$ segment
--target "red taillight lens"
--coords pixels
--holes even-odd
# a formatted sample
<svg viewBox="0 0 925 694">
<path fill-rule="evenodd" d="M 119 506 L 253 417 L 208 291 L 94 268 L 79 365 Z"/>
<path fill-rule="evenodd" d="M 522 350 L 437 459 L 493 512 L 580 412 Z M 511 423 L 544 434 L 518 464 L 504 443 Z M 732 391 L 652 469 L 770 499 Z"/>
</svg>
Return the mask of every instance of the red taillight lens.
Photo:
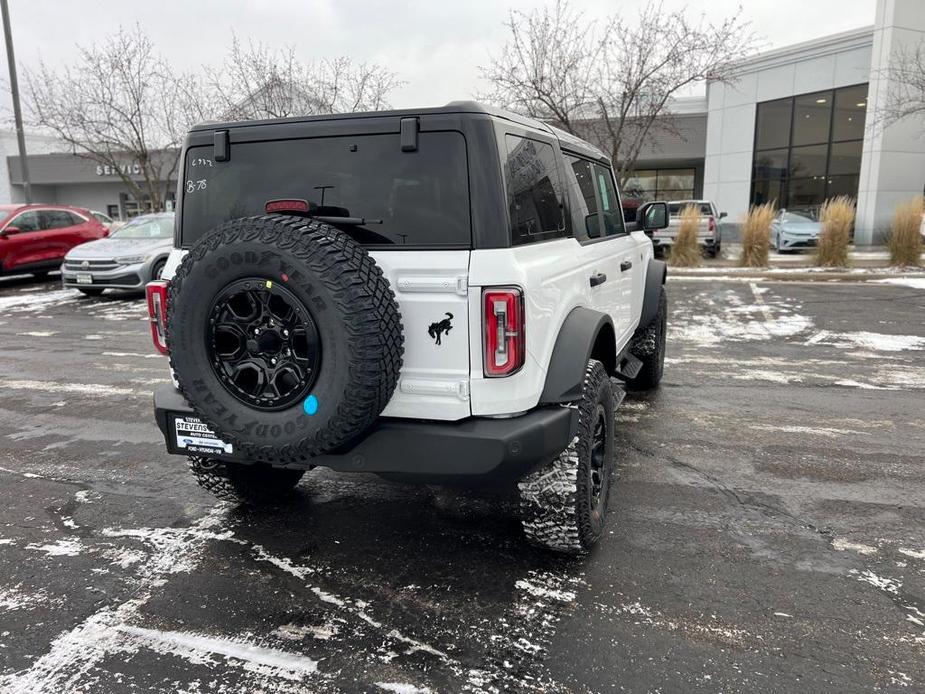
<svg viewBox="0 0 925 694">
<path fill-rule="evenodd" d="M 166 341 L 166 328 L 168 301 L 168 292 L 169 282 L 162 280 L 149 282 L 146 286 L 146 293 L 152 339 L 156 350 L 163 354 L 168 354 L 168 349 Z"/>
<path fill-rule="evenodd" d="M 491 288 L 483 291 L 484 322 L 485 330 L 484 355 L 484 374 L 488 377 L 499 377 L 511 375 L 523 366 L 525 357 L 523 293 L 519 288 Z"/>
<path fill-rule="evenodd" d="M 708 230 L 711 232 L 714 232 L 716 227 L 715 221 L 715 217 L 710 217 L 709 220 Z"/>
</svg>

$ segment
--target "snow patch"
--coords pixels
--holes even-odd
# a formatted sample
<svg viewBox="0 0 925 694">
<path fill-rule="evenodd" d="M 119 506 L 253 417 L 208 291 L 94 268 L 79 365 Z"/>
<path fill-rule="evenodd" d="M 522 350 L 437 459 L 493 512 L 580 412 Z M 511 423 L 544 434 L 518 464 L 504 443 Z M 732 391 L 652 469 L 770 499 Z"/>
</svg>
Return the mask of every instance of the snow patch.
<svg viewBox="0 0 925 694">
<path fill-rule="evenodd" d="M 383 682 L 376 682 L 375 685 L 379 688 L 385 691 L 392 692 L 395 694 L 432 694 L 432 690 L 428 688 L 405 683 Z"/>
<path fill-rule="evenodd" d="M 843 435 L 870 435 L 869 432 L 864 432 L 846 429 L 822 427 L 811 427 L 792 425 L 784 425 L 780 426 L 770 425 L 748 425 L 751 429 L 764 431 L 814 435 L 817 436 L 825 436 L 831 438 L 836 438 Z"/>
<path fill-rule="evenodd" d="M 893 579 L 881 577 L 869 570 L 865 570 L 862 572 L 852 569 L 849 573 L 856 575 L 858 580 L 869 584 L 885 592 L 893 594 L 897 594 L 902 586 L 902 583 Z"/>
<path fill-rule="evenodd" d="M 916 559 L 925 560 L 925 550 L 914 550 L 906 548 L 899 548 L 898 551 L 902 554 Z"/>
<path fill-rule="evenodd" d="M 75 393 L 85 395 L 102 397 L 137 394 L 141 392 L 134 389 L 99 384 L 66 383 L 29 380 L 0 380 L 0 385 L 6 389 L 36 391 L 59 394 L 64 393 Z"/>
<path fill-rule="evenodd" d="M 872 555 L 877 553 L 878 549 L 872 546 L 848 541 L 837 537 L 832 543 L 833 550 L 842 551 L 850 551 L 865 555 Z"/>
<path fill-rule="evenodd" d="M 896 278 L 892 278 L 877 280 L 873 280 L 872 283 L 877 284 L 886 284 L 903 286 L 920 289 L 925 289 L 925 277 L 908 277 L 906 278 L 898 277 Z"/>
<path fill-rule="evenodd" d="M 899 335 L 878 333 L 863 331 L 848 333 L 831 332 L 826 330 L 820 330 L 806 340 L 805 345 L 825 345 L 843 349 L 854 349 L 859 348 L 877 351 L 894 352 L 913 350 L 925 350 L 925 337 L 913 335 Z"/>
<path fill-rule="evenodd" d="M 304 656 L 225 637 L 217 637 L 191 632 L 164 631 L 124 625 L 115 628 L 123 634 L 143 642 L 145 646 L 158 653 L 178 656 L 194 664 L 215 662 L 208 656 L 219 656 L 227 660 L 237 661 L 244 669 L 268 676 L 294 680 L 316 673 L 318 662 Z"/>
<path fill-rule="evenodd" d="M 292 623 L 283 625 L 276 629 L 272 634 L 273 635 L 286 640 L 295 641 L 300 641 L 309 636 L 321 640 L 328 640 L 337 635 L 340 628 L 338 624 L 332 622 L 328 622 L 322 625 L 297 625 Z"/>
<path fill-rule="evenodd" d="M 41 545 L 34 543 L 27 544 L 26 549 L 44 552 L 49 556 L 76 556 L 80 554 L 82 549 L 82 543 L 76 538 L 66 538 L 58 540 L 54 543 Z"/>
</svg>

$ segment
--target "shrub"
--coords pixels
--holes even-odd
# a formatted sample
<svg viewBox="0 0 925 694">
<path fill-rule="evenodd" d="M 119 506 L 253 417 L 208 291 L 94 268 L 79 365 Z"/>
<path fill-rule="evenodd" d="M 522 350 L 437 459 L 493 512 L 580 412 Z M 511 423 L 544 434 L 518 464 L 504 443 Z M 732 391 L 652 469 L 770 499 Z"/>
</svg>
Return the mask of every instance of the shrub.
<svg viewBox="0 0 925 694">
<path fill-rule="evenodd" d="M 848 249 L 855 218 L 855 208 L 853 200 L 847 196 L 838 196 L 824 202 L 820 211 L 820 220 L 822 228 L 818 241 L 817 251 L 815 257 L 816 265 L 822 267 L 844 267 L 848 265 Z"/>
<path fill-rule="evenodd" d="M 775 207 L 773 201 L 764 204 L 751 207 L 744 221 L 741 234 L 742 252 L 739 264 L 745 267 L 766 267 L 768 262 L 770 239 L 770 227 L 775 215 Z"/>
<path fill-rule="evenodd" d="M 922 220 L 923 209 L 925 209 L 925 197 L 916 197 L 897 206 L 892 223 L 891 232 L 888 243 L 892 265 L 901 266 L 916 266 L 920 264 L 921 256 L 923 249 L 923 242 L 919 231 Z"/>
<path fill-rule="evenodd" d="M 701 254 L 698 239 L 698 229 L 700 221 L 700 211 L 698 205 L 687 205 L 681 212 L 679 220 L 679 230 L 670 251 L 669 258 L 669 264 L 678 267 L 696 267 L 700 266 Z"/>
</svg>

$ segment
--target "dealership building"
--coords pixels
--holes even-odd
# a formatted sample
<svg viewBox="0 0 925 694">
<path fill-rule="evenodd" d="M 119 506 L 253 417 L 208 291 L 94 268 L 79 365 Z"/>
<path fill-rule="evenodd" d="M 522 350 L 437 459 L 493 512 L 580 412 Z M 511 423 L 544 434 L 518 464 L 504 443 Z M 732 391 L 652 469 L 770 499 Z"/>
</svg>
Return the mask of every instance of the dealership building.
<svg viewBox="0 0 925 694">
<path fill-rule="evenodd" d="M 734 82 L 708 84 L 704 96 L 678 99 L 673 106 L 673 128 L 661 130 L 638 159 L 634 175 L 624 184 L 624 195 L 646 199 L 706 198 L 714 201 L 720 210 L 727 212 L 730 229 L 739 222 L 752 204 L 774 201 L 781 207 L 809 207 L 841 194 L 857 200 L 856 244 L 865 245 L 881 243 L 897 203 L 925 193 L 925 117 L 907 119 L 883 128 L 875 119 L 893 86 L 888 68 L 891 57 L 925 40 L 925 0 L 878 0 L 874 25 L 761 53 L 737 64 Z M 116 172 L 70 154 L 30 154 L 29 165 L 35 200 L 84 206 L 124 218 L 145 210 L 145 203 L 131 198 Z M 12 140 L 0 138 L 7 169 L 0 178 L 0 202 L 22 201 L 22 176 Z M 125 171 L 132 171 L 133 162 L 125 161 Z"/>
</svg>

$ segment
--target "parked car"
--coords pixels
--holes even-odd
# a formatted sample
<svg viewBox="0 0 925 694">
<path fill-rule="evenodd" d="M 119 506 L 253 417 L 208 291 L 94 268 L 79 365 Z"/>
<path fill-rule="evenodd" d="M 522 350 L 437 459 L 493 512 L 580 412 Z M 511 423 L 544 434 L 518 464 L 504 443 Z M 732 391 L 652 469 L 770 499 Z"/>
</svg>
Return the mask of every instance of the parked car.
<svg viewBox="0 0 925 694">
<path fill-rule="evenodd" d="M 925 241 L 925 214 L 923 214 L 922 217 L 920 227 L 920 233 L 924 243 Z"/>
<path fill-rule="evenodd" d="M 99 296 L 106 288 L 142 290 L 146 283 L 159 278 L 172 247 L 174 212 L 141 215 L 134 218 L 113 232 L 106 238 L 77 246 L 68 253 L 61 268 L 64 287 L 73 287 L 89 296 Z"/>
<path fill-rule="evenodd" d="M 470 102 L 454 102 L 443 108 L 198 126 L 186 137 L 177 236 L 163 279 L 149 284 L 147 294 L 154 345 L 169 356 L 175 382 L 155 390 L 155 417 L 170 453 L 187 456 L 198 483 L 221 499 L 257 503 L 285 493 L 312 467 L 377 473 L 429 483 L 507 482 L 520 488 L 523 530 L 531 542 L 563 552 L 586 553 L 602 534 L 615 467 L 615 411 L 624 393 L 611 378 L 638 390 L 656 388 L 663 374 L 666 332 L 665 264 L 654 259 L 648 232 L 668 226 L 667 203 L 654 201 L 638 208 L 637 222 L 625 224 L 611 162 L 601 149 L 546 124 Z"/>
<path fill-rule="evenodd" d="M 819 208 L 815 207 L 780 209 L 772 222 L 770 231 L 771 237 L 770 241 L 773 248 L 779 252 L 783 253 L 803 248 L 812 248 L 817 245 L 822 226 L 819 220 Z"/>
<path fill-rule="evenodd" d="M 99 211 L 91 210 L 90 214 L 99 221 L 102 225 L 108 229 L 111 229 L 114 221 L 111 217 Z"/>
<path fill-rule="evenodd" d="M 19 274 L 30 274 L 42 276 L 53 270 L 57 270 L 68 251 L 79 244 L 105 237 L 109 231 L 86 209 L 67 206 L 33 204 L 29 205 L 0 205 L 0 275 Z"/>
<path fill-rule="evenodd" d="M 664 249 L 670 247 L 674 242 L 680 229 L 680 216 L 685 207 L 692 205 L 699 208 L 700 214 L 698 225 L 698 243 L 710 257 L 717 257 L 721 251 L 721 236 L 719 228 L 719 220 L 727 216 L 725 212 L 718 212 L 714 203 L 706 200 L 679 200 L 668 203 L 670 220 L 668 228 L 654 232 L 652 238 L 653 244 L 656 250 Z"/>
</svg>

